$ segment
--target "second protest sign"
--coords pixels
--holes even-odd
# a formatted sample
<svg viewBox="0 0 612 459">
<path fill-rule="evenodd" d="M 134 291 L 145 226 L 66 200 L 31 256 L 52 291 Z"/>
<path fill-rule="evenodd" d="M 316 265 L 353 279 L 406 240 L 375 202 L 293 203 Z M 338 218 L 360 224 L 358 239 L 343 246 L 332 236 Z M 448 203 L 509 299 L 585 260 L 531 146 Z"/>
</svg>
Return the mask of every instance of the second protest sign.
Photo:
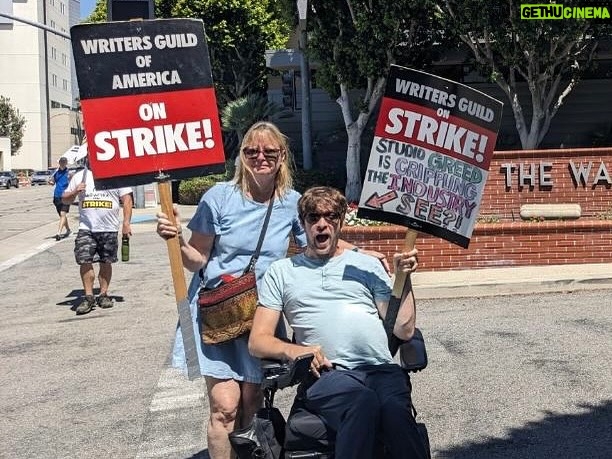
<svg viewBox="0 0 612 459">
<path fill-rule="evenodd" d="M 426 73 L 393 65 L 390 69 L 386 90 L 382 101 L 358 210 L 359 217 L 390 222 L 441 237 L 464 248 L 468 246 L 478 212 L 501 120 L 503 103 L 467 86 Z"/>
</svg>

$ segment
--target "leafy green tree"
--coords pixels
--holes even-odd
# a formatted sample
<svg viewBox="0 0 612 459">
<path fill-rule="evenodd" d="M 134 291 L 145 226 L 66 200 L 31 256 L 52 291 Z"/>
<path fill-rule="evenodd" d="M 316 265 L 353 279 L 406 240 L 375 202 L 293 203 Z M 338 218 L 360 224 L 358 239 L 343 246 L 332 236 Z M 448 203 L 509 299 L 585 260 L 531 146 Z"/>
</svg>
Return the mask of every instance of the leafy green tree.
<svg viewBox="0 0 612 459">
<path fill-rule="evenodd" d="M 15 156 L 22 145 L 22 142 L 26 120 L 20 113 L 18 109 L 14 108 L 11 103 L 9 98 L 0 95 L 0 137 L 8 137 L 11 142 L 11 155 Z"/>
<path fill-rule="evenodd" d="M 340 106 L 348 138 L 346 166 L 347 178 L 345 193 L 349 201 L 358 201 L 361 190 L 361 174 L 360 155 L 362 134 L 370 117 L 377 107 L 384 91 L 389 66 L 394 63 L 420 68 L 431 58 L 434 26 L 431 2 L 426 0 L 311 0 L 311 10 L 308 14 L 309 40 L 308 51 L 313 60 L 317 62 L 317 82 L 332 95 Z"/>
<path fill-rule="evenodd" d="M 179 17 L 200 18 L 204 23 L 213 76 L 215 82 L 216 94 L 221 106 L 231 100 L 237 99 L 250 93 L 265 93 L 267 70 L 265 63 L 265 50 L 283 48 L 288 40 L 292 25 L 291 20 L 282 4 L 274 0 L 155 0 L 155 13 L 157 18 Z M 86 21 L 91 22 L 105 22 L 107 17 L 106 0 L 98 0 L 95 9 Z"/>
<path fill-rule="evenodd" d="M 217 96 L 223 106 L 227 101 L 234 100 L 249 93 L 264 92 L 267 72 L 265 61 L 265 50 L 283 48 L 289 37 L 290 25 L 283 15 L 282 10 L 276 0 L 178 0 L 172 11 L 175 17 L 201 18 L 204 22 Z"/>
<path fill-rule="evenodd" d="M 95 7 L 91 14 L 86 18 L 84 22 L 91 22 L 95 23 L 100 22 L 105 22 L 107 19 L 107 0 L 97 0 Z"/>
<path fill-rule="evenodd" d="M 456 34 L 470 50 L 476 63 L 481 71 L 500 87 L 508 98 L 523 149 L 533 149 L 539 146 L 549 129 L 552 119 L 591 64 L 600 38 L 610 31 L 608 25 L 591 20 L 566 19 L 560 20 L 522 20 L 520 16 L 520 0 L 501 1 L 479 0 L 447 0 L 440 3 L 440 12 L 448 32 Z M 529 100 L 520 100 L 518 88 L 525 81 L 530 94 Z M 563 0 L 563 7 L 585 6 L 582 0 Z M 542 4 L 555 2 L 543 1 L 537 3 Z"/>
</svg>

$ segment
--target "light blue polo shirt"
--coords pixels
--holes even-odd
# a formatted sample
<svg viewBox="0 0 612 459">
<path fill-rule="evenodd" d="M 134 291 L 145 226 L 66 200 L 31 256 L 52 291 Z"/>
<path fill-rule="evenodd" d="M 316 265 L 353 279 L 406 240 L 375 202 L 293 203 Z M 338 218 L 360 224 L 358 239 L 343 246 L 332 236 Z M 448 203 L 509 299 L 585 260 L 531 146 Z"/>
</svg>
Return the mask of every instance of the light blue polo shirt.
<svg viewBox="0 0 612 459">
<path fill-rule="evenodd" d="M 307 257 L 303 254 L 274 262 L 267 271 L 258 289 L 259 302 L 264 307 L 283 312 L 289 324 L 293 329 L 297 344 L 320 345 L 329 360 L 348 368 L 354 368 L 361 365 L 392 363 L 393 359 L 389 351 L 387 337 L 375 301 L 389 301 L 392 289 L 390 279 L 379 260 L 374 257 L 346 250 L 342 254 L 323 261 Z"/>
</svg>

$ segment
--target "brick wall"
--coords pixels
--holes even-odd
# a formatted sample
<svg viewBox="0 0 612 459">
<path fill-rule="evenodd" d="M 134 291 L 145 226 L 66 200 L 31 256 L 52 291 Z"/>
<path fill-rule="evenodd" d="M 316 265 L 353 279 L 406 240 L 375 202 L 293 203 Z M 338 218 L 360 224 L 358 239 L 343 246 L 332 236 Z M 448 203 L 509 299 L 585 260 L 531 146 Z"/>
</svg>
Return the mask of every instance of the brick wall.
<svg viewBox="0 0 612 459">
<path fill-rule="evenodd" d="M 518 213 L 522 204 L 545 203 L 579 203 L 582 209 L 582 216 L 588 218 L 597 218 L 597 215 L 612 208 L 612 202 L 610 192 L 612 186 L 602 179 L 596 186 L 592 183 L 599 174 L 612 173 L 612 148 L 594 148 L 592 149 L 569 149 L 506 151 L 495 152 L 492 160 L 480 210 L 480 216 L 496 216 L 505 221 L 521 220 Z M 592 163 L 588 183 L 575 183 L 571 167 L 572 162 L 577 169 L 582 165 L 586 171 L 587 164 Z M 546 163 L 551 164 L 544 172 L 550 176 L 553 185 L 545 186 L 539 185 L 540 165 Z M 532 172 L 534 180 L 533 185 L 519 186 L 520 164 L 526 173 Z M 511 175 L 510 188 L 506 187 L 506 171 L 501 167 L 505 164 L 514 166 Z M 600 170 L 602 163 L 605 170 Z"/>
<path fill-rule="evenodd" d="M 461 248 L 436 237 L 421 233 L 416 240 L 419 249 L 420 271 L 452 270 L 476 268 L 593 263 L 606 263 L 612 261 L 612 220 L 601 219 L 600 214 L 612 210 L 612 180 L 606 173 L 612 174 L 612 148 L 594 149 L 569 149 L 495 152 L 480 208 L 480 216 L 487 216 L 492 223 L 476 223 L 468 249 Z M 402 247 L 406 231 L 403 227 L 389 225 L 374 227 L 344 227 L 343 238 L 360 246 L 386 253 L 388 257 Z M 582 209 L 582 217 L 576 220 L 522 221 L 519 215 L 521 205 L 535 203 L 578 203 Z M 588 183 L 575 183 L 571 170 L 570 161 L 577 167 L 582 163 L 584 167 L 592 162 Z M 534 165 L 535 176 L 532 184 L 523 180 L 523 186 L 518 185 L 520 164 Z M 552 164 L 544 170 L 548 177 L 542 187 L 538 175 L 541 162 Z M 514 164 L 516 168 L 512 173 L 509 187 L 502 164 Z M 525 175 L 532 172 L 524 166 Z M 601 179 L 594 183 L 596 176 Z"/>
</svg>

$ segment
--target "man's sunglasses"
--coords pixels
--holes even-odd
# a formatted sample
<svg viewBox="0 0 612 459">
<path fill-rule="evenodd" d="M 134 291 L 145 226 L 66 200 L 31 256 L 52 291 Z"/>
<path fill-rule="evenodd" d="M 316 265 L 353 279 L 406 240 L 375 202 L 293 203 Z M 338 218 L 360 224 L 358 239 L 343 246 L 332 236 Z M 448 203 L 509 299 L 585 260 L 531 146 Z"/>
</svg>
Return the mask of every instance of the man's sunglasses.
<svg viewBox="0 0 612 459">
<path fill-rule="evenodd" d="M 312 212 L 305 215 L 305 219 L 309 224 L 313 224 L 318 222 L 322 217 L 327 222 L 331 224 L 337 224 L 342 216 L 338 213 L 334 212 L 316 213 Z"/>
<path fill-rule="evenodd" d="M 261 149 L 250 147 L 246 147 L 243 149 L 243 153 L 247 159 L 254 159 L 258 157 L 261 151 L 262 152 L 266 160 L 277 160 L 282 150 L 280 149 L 273 149 L 269 148 L 261 150 Z"/>
</svg>

